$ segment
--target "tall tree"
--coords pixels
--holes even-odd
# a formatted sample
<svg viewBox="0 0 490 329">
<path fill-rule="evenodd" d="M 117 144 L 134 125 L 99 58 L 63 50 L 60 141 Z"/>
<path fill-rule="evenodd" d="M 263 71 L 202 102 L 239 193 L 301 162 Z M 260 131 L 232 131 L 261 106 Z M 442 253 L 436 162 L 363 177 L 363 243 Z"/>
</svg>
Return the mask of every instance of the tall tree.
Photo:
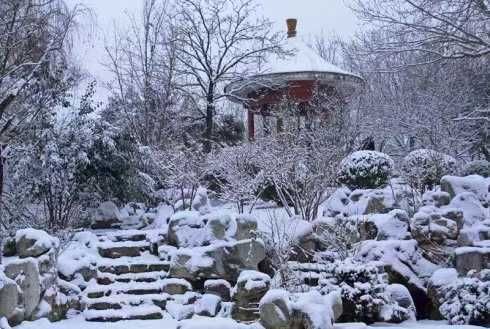
<svg viewBox="0 0 490 329">
<path fill-rule="evenodd" d="M 243 76 L 250 69 L 256 69 L 258 63 L 272 53 L 281 52 L 281 38 L 280 34 L 272 32 L 272 23 L 264 18 L 257 18 L 258 8 L 253 0 L 178 0 L 179 9 L 175 19 L 178 57 L 180 72 L 185 81 L 183 85 L 196 101 L 198 110 L 205 123 L 205 129 L 203 135 L 204 148 L 207 153 L 211 150 L 214 136 L 213 127 L 215 123 L 215 117 L 218 101 L 227 95 L 222 91 L 225 83 Z"/>
<path fill-rule="evenodd" d="M 67 87 L 62 73 L 66 67 L 66 44 L 75 25 L 75 19 L 80 12 L 80 8 L 69 9 L 62 0 L 1 0 L 0 6 L 0 159 L 4 159 L 9 143 L 41 112 L 49 108 L 48 104 L 58 97 L 59 92 L 63 93 Z M 3 190 L 3 165 L 0 165 L 0 206 Z"/>
</svg>

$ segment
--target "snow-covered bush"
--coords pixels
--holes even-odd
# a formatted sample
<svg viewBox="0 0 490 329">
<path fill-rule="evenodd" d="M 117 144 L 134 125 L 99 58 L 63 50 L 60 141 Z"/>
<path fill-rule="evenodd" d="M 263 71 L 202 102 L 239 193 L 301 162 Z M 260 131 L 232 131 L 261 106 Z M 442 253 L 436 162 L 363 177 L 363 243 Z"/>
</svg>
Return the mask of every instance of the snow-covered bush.
<svg viewBox="0 0 490 329">
<path fill-rule="evenodd" d="M 463 176 L 478 175 L 482 176 L 483 177 L 490 177 L 490 162 L 485 160 L 476 160 L 466 164 L 463 168 L 462 173 Z"/>
<path fill-rule="evenodd" d="M 343 307 L 343 313 L 339 320 L 342 322 L 361 322 L 372 323 L 380 320 L 385 321 L 400 322 L 409 319 L 413 311 L 399 304 L 387 293 L 388 285 L 386 275 L 381 272 L 379 264 L 374 262 L 364 263 L 349 259 L 342 261 L 337 261 L 330 264 L 332 279 L 322 282 L 323 287 L 321 289 L 323 293 L 329 293 L 336 290 L 340 291 Z"/>
<path fill-rule="evenodd" d="M 484 325 L 490 323 L 490 270 L 484 270 L 478 275 L 472 274 L 474 276 L 462 278 L 445 287 L 446 291 L 443 304 L 439 308 L 442 315 L 448 320 L 450 324 L 463 324 Z"/>
<path fill-rule="evenodd" d="M 386 184 L 391 176 L 394 168 L 394 161 L 386 154 L 374 151 L 357 151 L 345 158 L 341 163 L 337 178 L 340 183 L 344 184 L 350 188 L 357 189 L 377 188 Z"/>
<path fill-rule="evenodd" d="M 457 169 L 457 162 L 453 157 L 430 149 L 419 149 L 408 154 L 403 160 L 402 169 L 403 174 L 409 184 L 416 189 L 422 191 L 429 189 L 438 184 L 443 176 L 454 174 Z"/>
</svg>

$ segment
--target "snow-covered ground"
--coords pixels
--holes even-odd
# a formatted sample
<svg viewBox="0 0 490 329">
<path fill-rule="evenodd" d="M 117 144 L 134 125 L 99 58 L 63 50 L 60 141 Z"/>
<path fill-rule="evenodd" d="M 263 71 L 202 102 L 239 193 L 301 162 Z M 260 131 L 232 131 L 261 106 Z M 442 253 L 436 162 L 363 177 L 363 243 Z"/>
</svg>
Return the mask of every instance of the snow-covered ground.
<svg viewBox="0 0 490 329">
<path fill-rule="evenodd" d="M 124 321 L 113 323 L 87 322 L 81 318 L 73 318 L 73 319 L 52 323 L 45 319 L 32 322 L 25 322 L 19 326 L 13 328 L 16 329 L 131 329 L 135 328 L 140 329 L 176 329 L 179 322 L 167 319 L 163 320 L 129 321 Z M 368 329 L 372 328 L 415 329 L 476 329 L 484 327 L 472 326 L 450 326 L 441 321 L 422 321 L 418 322 L 408 322 L 400 324 L 378 324 L 370 326 L 360 323 L 337 324 L 334 329 Z M 194 319 L 181 322 L 182 329 L 197 329 L 201 328 L 212 329 L 258 329 L 262 327 L 257 325 L 253 326 L 238 325 L 233 321 L 228 319 L 206 318 L 194 318 Z"/>
</svg>

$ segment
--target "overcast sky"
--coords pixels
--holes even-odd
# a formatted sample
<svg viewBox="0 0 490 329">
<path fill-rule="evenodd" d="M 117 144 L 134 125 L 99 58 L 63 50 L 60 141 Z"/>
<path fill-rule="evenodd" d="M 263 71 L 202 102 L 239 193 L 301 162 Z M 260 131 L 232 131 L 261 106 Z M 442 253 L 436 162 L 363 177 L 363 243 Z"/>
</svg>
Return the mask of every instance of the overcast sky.
<svg viewBox="0 0 490 329">
<path fill-rule="evenodd" d="M 286 31 L 285 19 L 290 17 L 299 19 L 298 31 L 299 35 L 307 37 L 320 33 L 334 31 L 348 39 L 353 34 L 357 27 L 356 18 L 347 6 L 349 0 L 257 0 L 263 7 L 263 15 L 269 18 L 276 23 L 276 28 Z M 123 26 L 127 23 L 127 13 L 138 13 L 142 6 L 143 0 L 68 0 L 72 3 L 82 3 L 91 8 L 96 13 L 96 34 L 83 35 L 85 31 L 82 29 L 82 33 L 84 47 L 77 53 L 82 66 L 99 80 L 106 81 L 109 77 L 101 63 L 106 59 L 103 48 L 105 39 L 109 38 L 112 34 L 114 25 Z"/>
</svg>

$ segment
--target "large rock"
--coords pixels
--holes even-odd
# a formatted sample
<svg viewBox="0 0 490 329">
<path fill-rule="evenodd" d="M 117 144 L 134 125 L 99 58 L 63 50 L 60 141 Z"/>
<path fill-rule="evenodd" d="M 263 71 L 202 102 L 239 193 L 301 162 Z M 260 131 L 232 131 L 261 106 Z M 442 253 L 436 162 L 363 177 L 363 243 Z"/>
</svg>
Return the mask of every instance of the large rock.
<svg viewBox="0 0 490 329">
<path fill-rule="evenodd" d="M 213 294 L 203 294 L 197 301 L 194 305 L 194 313 L 200 316 L 215 317 L 219 311 L 221 307 L 221 299 L 217 296 Z"/>
<path fill-rule="evenodd" d="M 41 296 L 41 284 L 39 271 L 36 262 L 31 259 L 26 259 L 10 263 L 5 266 L 5 275 L 16 282 L 21 290 L 21 301 L 24 311 L 24 319 L 30 319 L 39 303 Z"/>
<path fill-rule="evenodd" d="M 206 224 L 198 212 L 194 211 L 182 211 L 176 213 L 170 218 L 168 230 L 168 236 L 167 236 L 169 244 L 178 247 L 182 248 L 199 247 L 208 244 L 211 239 L 209 232 L 205 225 Z"/>
<path fill-rule="evenodd" d="M 274 289 L 267 292 L 265 296 L 261 300 L 259 306 L 260 317 L 260 321 L 262 325 L 265 329 L 284 329 L 289 328 L 290 318 L 290 297 L 287 291 L 278 289 Z"/>
<path fill-rule="evenodd" d="M 242 240 L 237 242 L 224 242 L 205 247 L 185 249 L 187 248 L 178 249 L 173 253 L 169 273 L 172 277 L 188 279 L 192 281 L 196 280 L 221 278 L 231 282 L 236 281 L 241 271 L 246 269 L 257 270 L 257 266 L 265 257 L 265 248 L 263 242 L 259 240 Z"/>
<path fill-rule="evenodd" d="M 447 286 L 457 281 L 458 279 L 458 273 L 456 269 L 452 268 L 446 268 L 435 271 L 428 282 L 428 295 L 434 306 L 430 315 L 430 319 L 435 320 L 442 320 L 443 318 L 439 310 L 440 307 L 444 301 L 445 294 L 447 290 Z"/>
<path fill-rule="evenodd" d="M 242 215 L 244 214 L 237 216 L 236 221 L 237 228 L 236 231 L 234 238 L 237 240 L 241 240 L 254 238 L 256 235 L 257 228 L 258 224 L 257 223 L 257 219 L 249 215 Z"/>
<path fill-rule="evenodd" d="M 101 204 L 95 211 L 93 221 L 91 225 L 93 229 L 102 229 L 119 228 L 121 224 L 121 214 L 117 206 L 112 202 L 108 201 Z"/>
<path fill-rule="evenodd" d="M 232 298 L 234 302 L 232 310 L 232 318 L 239 321 L 254 321 L 259 319 L 259 303 L 270 288 L 271 278 L 266 274 L 251 270 L 241 272 L 236 284 Z"/>
<path fill-rule="evenodd" d="M 456 249 L 455 252 L 456 257 L 455 259 L 457 271 L 461 274 L 465 274 L 471 270 L 481 271 L 482 269 L 486 269 L 490 268 L 490 243 L 489 246 L 462 247 Z"/>
<path fill-rule="evenodd" d="M 477 199 L 478 199 L 483 203 L 487 205 L 490 200 L 489 198 L 490 186 L 490 178 L 484 178 L 478 175 L 472 175 L 464 177 L 450 176 L 444 176 L 441 180 L 441 190 L 450 194 L 451 198 L 453 198 L 457 195 L 463 193 L 470 192 L 476 195 Z"/>
<path fill-rule="evenodd" d="M 291 312 L 290 329 L 330 329 L 334 327 L 333 313 L 328 302 L 316 291 L 311 291 L 311 292 L 300 294 L 297 301 L 291 305 Z"/>
<path fill-rule="evenodd" d="M 18 287 L 16 283 L 12 280 L 6 277 L 2 272 L 2 268 L 0 266 L 0 319 L 3 317 L 8 318 L 12 317 L 18 304 L 19 300 L 19 296 Z"/>
<path fill-rule="evenodd" d="M 236 221 L 232 218 L 230 214 L 226 213 L 212 213 L 205 217 L 207 221 L 206 227 L 207 226 L 211 239 L 216 240 L 226 240 L 230 238 L 233 234 L 236 229 Z"/>
<path fill-rule="evenodd" d="M 37 257 L 42 255 L 53 249 L 58 248 L 59 244 L 59 240 L 51 236 L 43 231 L 32 229 L 24 229 L 16 232 L 16 238 L 15 236 L 16 246 L 16 251 L 18 256 L 22 258 L 31 257 Z"/>
<path fill-rule="evenodd" d="M 386 294 L 390 302 L 387 308 L 390 309 L 385 313 L 390 315 L 388 317 L 382 320 L 387 321 L 394 323 L 400 323 L 404 321 L 411 320 L 416 320 L 416 308 L 414 302 L 408 289 L 404 286 L 400 284 L 389 284 L 386 289 Z M 398 305 L 397 309 L 393 311 L 393 304 Z M 382 314 L 383 316 L 383 309 Z"/>
<path fill-rule="evenodd" d="M 227 302 L 229 302 L 231 297 L 231 286 L 229 282 L 225 280 L 219 279 L 212 279 L 210 280 L 206 280 L 204 284 L 204 290 L 206 294 L 212 294 L 220 297 L 222 301 Z"/>
</svg>

